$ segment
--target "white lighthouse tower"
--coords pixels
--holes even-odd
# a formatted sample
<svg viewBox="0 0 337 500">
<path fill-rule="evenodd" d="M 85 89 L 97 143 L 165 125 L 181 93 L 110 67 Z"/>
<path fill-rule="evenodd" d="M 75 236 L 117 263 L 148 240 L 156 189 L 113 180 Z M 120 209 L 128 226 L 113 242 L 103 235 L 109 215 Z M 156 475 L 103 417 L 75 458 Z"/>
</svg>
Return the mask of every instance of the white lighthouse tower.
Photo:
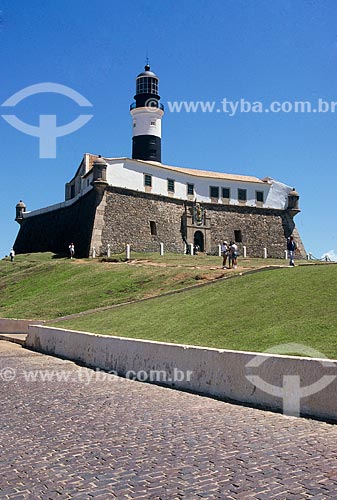
<svg viewBox="0 0 337 500">
<path fill-rule="evenodd" d="M 132 158 L 136 159 L 161 162 L 161 120 L 164 113 L 164 107 L 160 102 L 160 97 L 158 93 L 158 86 L 159 78 L 150 70 L 150 66 L 147 64 L 143 72 L 138 75 L 136 79 L 136 93 L 134 97 L 135 101 L 130 107 L 130 111 L 133 123 L 133 133 Z"/>
</svg>

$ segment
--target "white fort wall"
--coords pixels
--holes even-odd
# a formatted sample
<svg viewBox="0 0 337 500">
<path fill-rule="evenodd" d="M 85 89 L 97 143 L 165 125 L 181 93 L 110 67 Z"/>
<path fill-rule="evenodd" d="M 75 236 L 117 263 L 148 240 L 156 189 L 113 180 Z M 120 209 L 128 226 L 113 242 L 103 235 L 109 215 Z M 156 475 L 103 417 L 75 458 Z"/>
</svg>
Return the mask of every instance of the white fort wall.
<svg viewBox="0 0 337 500">
<path fill-rule="evenodd" d="M 25 212 L 22 215 L 24 219 L 53 211 L 73 205 L 77 201 L 83 196 L 94 188 L 90 185 L 89 178 L 84 182 L 83 181 L 83 186 L 78 194 L 74 197 L 63 202 L 45 207 L 43 208 Z"/>
<path fill-rule="evenodd" d="M 150 377 L 151 373 L 158 372 L 161 378 L 152 380 L 175 388 L 278 410 L 283 411 L 283 398 L 276 395 L 285 384 L 285 377 L 297 377 L 304 396 L 300 400 L 300 410 L 303 415 L 337 420 L 337 360 L 330 361 L 287 356 L 225 350 L 107 336 L 41 326 L 30 326 L 26 346 L 44 353 L 55 355 L 126 376 L 138 374 L 140 380 L 146 380 L 146 373 Z M 249 379 L 250 375 L 258 375 L 271 389 L 268 393 L 254 385 Z M 287 397 L 288 410 L 296 409 L 296 400 Z M 333 380 L 330 384 L 325 382 L 327 376 Z M 165 373 L 166 380 L 162 380 Z M 255 365 L 249 367 L 248 363 Z"/>
<path fill-rule="evenodd" d="M 163 196 L 171 196 L 182 200 L 195 199 L 199 202 L 204 202 L 209 203 L 213 201 L 210 197 L 210 186 L 219 187 L 219 203 L 222 204 L 222 188 L 230 188 L 231 197 L 228 203 L 234 205 L 242 205 L 243 203 L 238 201 L 238 189 L 247 189 L 247 201 L 243 205 L 250 206 L 260 206 L 264 208 L 278 209 L 283 210 L 287 208 L 288 199 L 288 195 L 292 188 L 276 181 L 265 182 L 258 180 L 255 182 L 250 181 L 225 179 L 211 177 L 203 177 L 191 174 L 184 173 L 159 166 L 150 163 L 133 160 L 118 161 L 107 160 L 108 164 L 107 171 L 107 182 L 112 186 L 140 191 L 145 191 L 144 180 L 144 174 L 148 174 L 152 176 L 152 187 L 150 193 Z M 256 199 L 256 191 L 262 191 L 264 194 L 264 204 L 257 204 Z M 169 178 L 175 180 L 175 188 L 174 193 L 169 193 L 167 182 Z M 194 195 L 191 197 L 187 197 L 187 183 L 194 184 Z"/>
<path fill-rule="evenodd" d="M 107 170 L 106 174 L 108 184 L 115 187 L 144 192 L 146 191 L 159 196 L 169 196 L 182 200 L 189 200 L 208 203 L 215 202 L 210 197 L 210 186 L 219 187 L 219 204 L 228 204 L 236 206 L 247 206 L 283 210 L 287 209 L 288 201 L 288 195 L 292 188 L 275 180 L 264 182 L 259 179 L 255 182 L 242 180 L 235 180 L 210 177 L 201 177 L 197 175 L 183 173 L 147 162 L 126 159 L 107 160 Z M 63 202 L 39 209 L 25 212 L 22 217 L 26 218 L 45 213 L 71 205 L 92 189 L 93 173 L 82 175 L 82 169 L 74 179 L 75 191 L 76 195 Z M 144 174 L 152 175 L 152 186 L 150 190 L 146 189 L 144 185 Z M 238 200 L 238 189 L 245 189 L 247 193 L 247 201 L 243 203 Z M 230 188 L 230 200 L 222 200 L 222 188 Z M 256 203 L 256 191 L 262 191 L 264 195 L 264 203 Z M 173 179 L 175 183 L 174 193 L 169 193 L 167 183 L 168 179 Z M 194 184 L 194 196 L 187 196 L 187 183 Z"/>
</svg>

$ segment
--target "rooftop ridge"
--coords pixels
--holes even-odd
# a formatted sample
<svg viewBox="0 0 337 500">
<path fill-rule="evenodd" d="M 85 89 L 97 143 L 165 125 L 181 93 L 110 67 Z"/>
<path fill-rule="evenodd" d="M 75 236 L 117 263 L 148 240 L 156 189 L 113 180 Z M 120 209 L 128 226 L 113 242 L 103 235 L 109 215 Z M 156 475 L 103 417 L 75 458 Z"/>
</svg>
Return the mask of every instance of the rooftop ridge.
<svg viewBox="0 0 337 500">
<path fill-rule="evenodd" d="M 164 164 L 158 162 L 135 159 L 130 158 L 126 157 L 106 157 L 102 156 L 102 158 L 108 161 L 125 160 L 136 162 L 157 167 L 163 169 L 173 171 L 179 173 L 191 175 L 197 177 L 218 179 L 239 181 L 246 182 L 262 183 L 263 184 L 270 183 L 269 178 L 268 180 L 264 180 L 254 176 L 249 176 L 245 175 L 228 173 L 217 171 L 213 171 L 197 169 L 192 169 L 184 167 L 173 166 Z M 92 166 L 93 159 L 99 156 L 89 153 Z"/>
</svg>

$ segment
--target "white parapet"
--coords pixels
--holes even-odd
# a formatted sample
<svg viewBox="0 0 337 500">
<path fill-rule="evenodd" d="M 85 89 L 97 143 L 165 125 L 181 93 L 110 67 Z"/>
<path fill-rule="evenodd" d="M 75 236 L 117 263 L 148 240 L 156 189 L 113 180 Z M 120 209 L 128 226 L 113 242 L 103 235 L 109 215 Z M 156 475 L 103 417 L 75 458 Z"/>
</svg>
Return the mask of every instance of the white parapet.
<svg viewBox="0 0 337 500">
<path fill-rule="evenodd" d="M 303 415 L 337 420 L 337 360 L 289 356 L 276 354 L 245 352 L 175 344 L 101 335 L 36 325 L 30 326 L 26 343 L 28 347 L 45 353 L 63 357 L 95 368 L 99 368 L 129 378 L 160 383 L 175 388 L 259 406 L 282 411 L 288 414 L 295 412 L 299 409 Z M 288 395 L 286 389 L 290 387 L 298 392 Z M 159 380 L 151 378 L 151 374 L 160 376 Z"/>
</svg>

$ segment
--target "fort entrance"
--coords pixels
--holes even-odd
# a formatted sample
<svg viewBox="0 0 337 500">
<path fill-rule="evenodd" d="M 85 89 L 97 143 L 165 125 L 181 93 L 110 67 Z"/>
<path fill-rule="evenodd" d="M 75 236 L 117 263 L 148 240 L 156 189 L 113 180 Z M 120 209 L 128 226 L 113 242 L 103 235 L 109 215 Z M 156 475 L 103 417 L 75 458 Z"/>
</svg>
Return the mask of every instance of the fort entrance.
<svg viewBox="0 0 337 500">
<path fill-rule="evenodd" d="M 198 247 L 200 252 L 204 252 L 204 237 L 203 233 L 199 230 L 194 233 L 194 247 Z"/>
</svg>

